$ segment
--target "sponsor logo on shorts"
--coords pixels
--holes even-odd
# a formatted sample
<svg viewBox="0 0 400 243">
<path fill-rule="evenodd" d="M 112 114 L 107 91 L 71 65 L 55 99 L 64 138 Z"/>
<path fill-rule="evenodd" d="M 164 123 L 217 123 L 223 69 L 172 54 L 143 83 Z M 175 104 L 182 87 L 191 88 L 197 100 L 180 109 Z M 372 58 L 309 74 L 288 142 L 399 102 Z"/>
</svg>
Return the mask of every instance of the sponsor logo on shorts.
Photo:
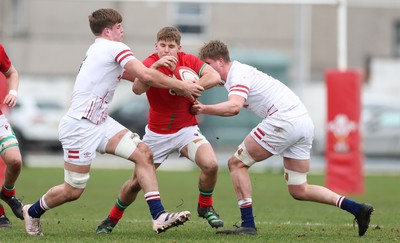
<svg viewBox="0 0 400 243">
<path fill-rule="evenodd" d="M 83 155 L 84 158 L 88 158 L 91 157 L 92 154 L 89 152 L 85 152 Z"/>
</svg>

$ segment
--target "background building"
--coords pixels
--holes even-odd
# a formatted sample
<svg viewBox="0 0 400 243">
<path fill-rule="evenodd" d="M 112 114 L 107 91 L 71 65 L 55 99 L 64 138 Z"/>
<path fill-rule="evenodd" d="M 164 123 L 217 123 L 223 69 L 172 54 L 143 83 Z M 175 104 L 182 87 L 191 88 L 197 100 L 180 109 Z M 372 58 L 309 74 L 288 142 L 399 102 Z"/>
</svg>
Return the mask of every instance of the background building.
<svg viewBox="0 0 400 243">
<path fill-rule="evenodd" d="M 325 69 L 336 66 L 337 52 L 337 17 L 336 6 L 322 4 L 310 5 L 198 3 L 171 3 L 116 1 L 35 0 L 34 0 L 0 0 L 0 41 L 5 44 L 16 65 L 22 74 L 53 75 L 74 75 L 86 49 L 93 39 L 88 25 L 87 16 L 97 8 L 109 7 L 117 9 L 124 15 L 125 42 L 132 47 L 138 58 L 145 58 L 148 53 L 154 50 L 155 34 L 160 27 L 167 25 L 178 26 L 185 34 L 183 40 L 184 49 L 189 52 L 196 53 L 199 46 L 208 39 L 222 39 L 232 48 L 240 50 L 271 53 L 272 59 L 276 57 L 279 64 L 283 64 L 281 57 L 286 57 L 288 62 L 288 81 L 294 81 L 296 74 L 296 66 L 299 56 L 299 44 L 307 53 L 306 65 L 309 69 L 310 76 L 306 81 L 322 81 Z M 400 57 L 400 2 L 396 0 L 348 0 L 348 66 L 364 71 L 367 63 L 374 57 Z M 302 38 L 305 43 L 299 43 Z"/>
<path fill-rule="evenodd" d="M 325 4 L 323 0 L 314 5 L 286 4 L 273 4 L 215 3 L 208 2 L 189 3 L 162 1 L 156 2 L 152 1 L 40 0 L 0 0 L 0 40 L 5 46 L 21 76 L 21 94 L 26 93 L 49 97 L 67 105 L 69 100 L 74 79 L 88 46 L 92 43 L 94 38 L 88 25 L 88 14 L 99 8 L 116 8 L 124 17 L 123 26 L 125 30 L 124 42 L 132 48 L 136 57 L 143 59 L 154 50 L 155 36 L 160 27 L 171 25 L 176 26 L 184 33 L 182 43 L 184 51 L 195 54 L 202 43 L 211 39 L 221 39 L 229 45 L 235 58 L 254 65 L 276 77 L 291 87 L 307 105 L 318 129 L 323 129 L 325 120 L 325 104 L 324 75 L 327 68 L 337 68 L 338 32 L 337 5 Z M 364 78 L 364 93 L 379 100 L 388 98 L 391 103 L 400 103 L 395 93 L 400 87 L 398 80 L 400 65 L 400 0 L 348 0 L 347 18 L 348 66 L 361 72 Z M 225 98 L 218 90 L 204 96 L 212 101 Z M 239 123 L 252 124 L 257 121 L 246 120 L 244 113 Z M 123 92 L 130 94 L 130 85 L 122 85 Z M 117 95 L 115 104 L 125 96 Z"/>
</svg>

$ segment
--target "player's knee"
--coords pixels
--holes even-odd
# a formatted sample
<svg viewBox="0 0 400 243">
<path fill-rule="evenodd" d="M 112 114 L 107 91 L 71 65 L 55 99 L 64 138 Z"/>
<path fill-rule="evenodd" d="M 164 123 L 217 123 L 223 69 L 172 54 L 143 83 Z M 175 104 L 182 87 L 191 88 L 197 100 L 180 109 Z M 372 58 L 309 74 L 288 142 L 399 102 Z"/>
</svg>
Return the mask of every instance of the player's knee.
<svg viewBox="0 0 400 243">
<path fill-rule="evenodd" d="M 146 158 L 146 162 L 147 161 L 153 165 L 153 154 L 152 150 L 144 143 L 141 143 L 141 146 L 142 144 L 144 148 L 143 149 L 144 157 Z"/>
<path fill-rule="evenodd" d="M 141 191 L 142 189 L 140 185 L 138 184 L 133 185 L 130 189 L 131 192 L 133 193 L 137 193 Z"/>
<path fill-rule="evenodd" d="M 135 178 L 132 180 L 131 181 L 129 185 L 129 191 L 133 193 L 137 193 L 142 189 L 136 178 Z"/>
<path fill-rule="evenodd" d="M 216 175 L 218 172 L 218 165 L 216 159 L 215 161 L 211 161 L 201 166 L 201 168 L 202 172 L 206 174 L 211 176 L 212 175 Z"/>
<path fill-rule="evenodd" d="M 6 164 L 7 164 L 7 169 L 11 171 L 12 174 L 19 174 L 22 168 L 22 161 L 20 157 L 16 157 L 8 160 Z"/>
<path fill-rule="evenodd" d="M 290 194 L 294 199 L 302 201 L 307 200 L 306 187 L 306 185 L 304 184 L 302 185 L 295 185 L 289 186 L 289 192 Z"/>
<path fill-rule="evenodd" d="M 64 182 L 64 186 L 62 192 L 59 193 L 59 196 L 63 198 L 64 202 L 69 202 L 74 201 L 80 198 L 84 190 L 84 189 L 77 188 L 73 187 L 69 184 L 66 182 Z M 52 188 L 51 190 L 53 190 Z"/>
<path fill-rule="evenodd" d="M 228 165 L 229 171 L 235 171 L 233 170 L 239 169 L 241 164 L 243 165 L 243 164 L 236 156 L 232 156 L 228 161 Z"/>
<path fill-rule="evenodd" d="M 82 194 L 84 190 L 85 189 L 81 189 L 73 188 L 69 190 L 66 193 L 66 201 L 69 202 L 74 201 L 79 199 Z"/>
<path fill-rule="evenodd" d="M 152 150 L 144 143 L 142 142 L 138 144 L 135 152 L 137 153 L 136 158 L 130 158 L 137 164 L 141 164 L 154 166 L 153 159 L 153 154 Z M 138 157 L 140 158 L 137 158 Z"/>
</svg>

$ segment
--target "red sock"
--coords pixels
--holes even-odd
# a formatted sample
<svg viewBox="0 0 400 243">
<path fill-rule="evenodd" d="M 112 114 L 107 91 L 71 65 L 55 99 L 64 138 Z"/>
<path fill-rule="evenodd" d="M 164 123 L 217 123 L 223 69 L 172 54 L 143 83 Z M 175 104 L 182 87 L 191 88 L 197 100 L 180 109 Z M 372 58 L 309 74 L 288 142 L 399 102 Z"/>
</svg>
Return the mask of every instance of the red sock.
<svg viewBox="0 0 400 243">
<path fill-rule="evenodd" d="M 7 189 L 3 184 L 2 188 L 1 193 L 7 197 L 11 197 L 15 195 L 15 187 L 11 190 Z"/>
<path fill-rule="evenodd" d="M 213 204 L 213 200 L 212 196 L 205 196 L 201 194 L 199 194 L 198 203 L 199 203 L 199 207 L 202 208 L 210 206 L 214 205 Z"/>
<path fill-rule="evenodd" d="M 0 205 L 0 216 L 2 216 L 3 215 L 5 210 L 3 205 Z"/>
<path fill-rule="evenodd" d="M 109 215 L 112 220 L 116 223 L 121 219 L 125 211 L 126 210 L 123 210 L 119 209 L 115 204 L 111 210 Z"/>
</svg>

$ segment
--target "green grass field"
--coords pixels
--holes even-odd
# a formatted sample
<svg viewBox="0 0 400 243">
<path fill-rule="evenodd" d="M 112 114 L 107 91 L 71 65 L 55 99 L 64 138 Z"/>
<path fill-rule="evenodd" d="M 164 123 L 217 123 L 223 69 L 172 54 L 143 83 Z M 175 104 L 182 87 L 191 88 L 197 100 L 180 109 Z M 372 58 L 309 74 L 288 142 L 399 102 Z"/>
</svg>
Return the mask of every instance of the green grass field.
<svg viewBox="0 0 400 243">
<path fill-rule="evenodd" d="M 111 235 L 97 235 L 94 230 L 108 213 L 115 200 L 121 185 L 132 172 L 128 170 L 113 170 L 93 169 L 89 183 L 85 192 L 79 200 L 48 211 L 42 218 L 43 237 L 29 237 L 24 231 L 23 222 L 15 217 L 7 205 L 5 205 L 7 214 L 13 224 L 12 229 L 0 229 L 0 242 L 162 242 L 297 242 L 400 242 L 400 196 L 398 176 L 370 176 L 365 179 L 365 194 L 355 196 L 349 195 L 349 198 L 359 201 L 372 203 L 375 209 L 367 235 L 359 238 L 357 228 L 353 228 L 353 216 L 335 207 L 313 203 L 296 201 L 289 196 L 282 175 L 270 172 L 252 173 L 254 211 L 258 232 L 257 236 L 233 236 L 215 235 L 216 230 L 211 228 L 205 220 L 198 217 L 196 213 L 198 192 L 197 187 L 198 171 L 184 172 L 176 172 L 158 171 L 158 177 L 163 204 L 168 211 L 187 210 L 192 212 L 192 219 L 184 225 L 158 235 L 152 231 L 150 214 L 141 192 L 137 201 L 129 208 Z M 63 182 L 63 169 L 58 168 L 48 169 L 27 167 L 23 169 L 17 185 L 17 197 L 23 197 L 23 203 L 34 203 L 52 186 Z M 228 171 L 221 171 L 214 195 L 214 206 L 224 220 L 226 229 L 240 222 L 240 216 Z M 325 180 L 323 176 L 309 175 L 309 183 L 323 185 Z"/>
</svg>

